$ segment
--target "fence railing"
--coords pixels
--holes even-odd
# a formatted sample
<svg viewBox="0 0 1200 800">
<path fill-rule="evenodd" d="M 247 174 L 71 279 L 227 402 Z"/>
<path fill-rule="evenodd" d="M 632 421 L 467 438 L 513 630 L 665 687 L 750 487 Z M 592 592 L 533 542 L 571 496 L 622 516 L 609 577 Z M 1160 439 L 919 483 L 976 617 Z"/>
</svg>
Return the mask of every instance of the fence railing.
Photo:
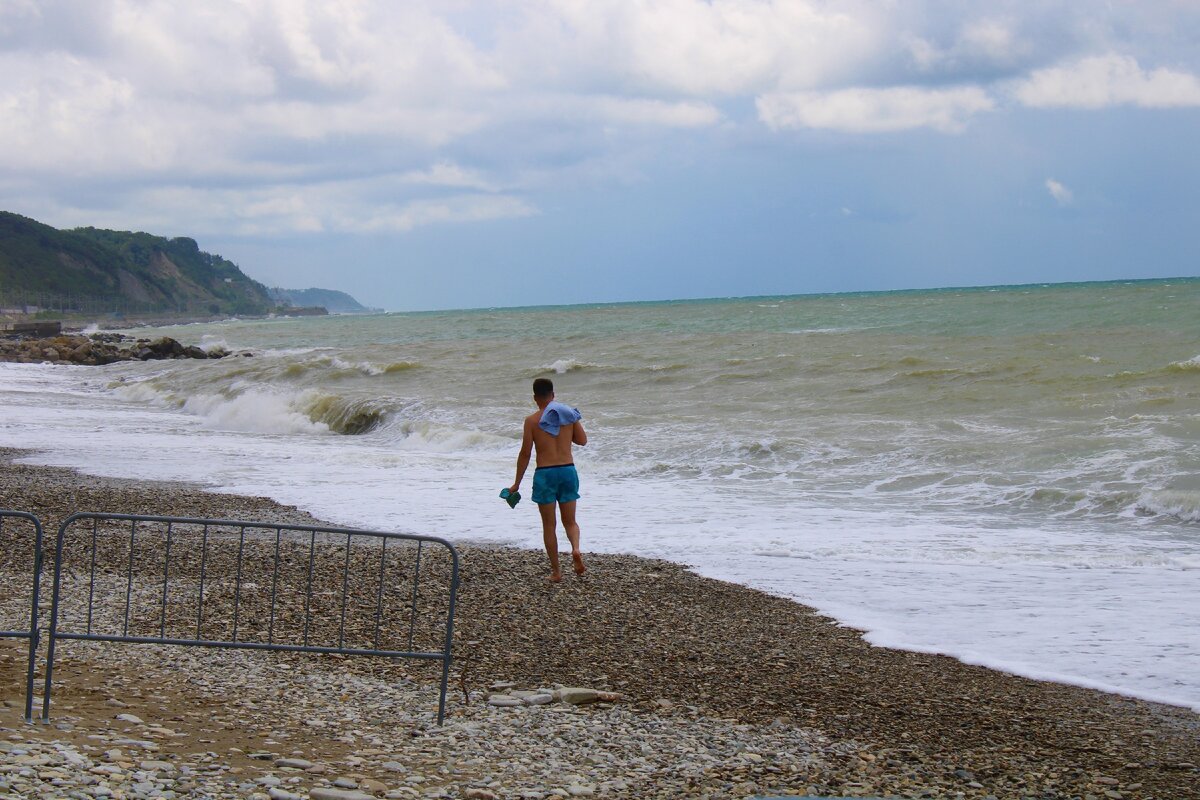
<svg viewBox="0 0 1200 800">
<path fill-rule="evenodd" d="M 49 620 L 45 631 L 47 644 L 42 720 L 49 720 L 57 643 L 62 640 L 191 646 L 420 659 L 440 663 L 439 724 L 444 720 L 459 577 L 457 552 L 450 543 L 437 537 L 316 526 L 118 514 L 77 513 L 63 521 L 54 544 L 54 572 Z M 33 526 L 30 630 L 0 631 L 0 635 L 26 637 L 30 640 L 25 719 L 31 720 L 36 652 L 39 640 L 38 607 L 44 543 L 40 523 L 29 513 L 0 511 L 0 525 L 8 518 L 21 519 Z M 6 542 L 5 554 L 20 551 Z"/>
<path fill-rule="evenodd" d="M 28 656 L 26 685 L 25 720 L 32 721 L 32 713 L 36 654 L 40 638 L 38 619 L 40 583 L 43 560 L 43 531 L 39 519 L 34 515 L 24 512 L 0 509 L 0 555 L 5 571 L 20 573 L 23 566 L 28 569 L 30 584 L 28 622 L 27 627 L 18 627 L 14 617 L 11 630 L 0 630 L 0 637 L 11 638 L 23 638 L 28 640 Z M 21 555 L 28 549 L 28 559 Z M 16 612 L 23 613 L 23 606 Z"/>
</svg>

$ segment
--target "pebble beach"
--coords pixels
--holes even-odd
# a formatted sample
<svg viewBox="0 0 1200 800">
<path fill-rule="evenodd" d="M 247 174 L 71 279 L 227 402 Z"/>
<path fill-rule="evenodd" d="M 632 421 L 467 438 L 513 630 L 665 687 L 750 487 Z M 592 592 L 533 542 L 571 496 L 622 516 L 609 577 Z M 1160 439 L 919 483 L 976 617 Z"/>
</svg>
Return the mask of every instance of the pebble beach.
<svg viewBox="0 0 1200 800">
<path fill-rule="evenodd" d="M 460 545 L 462 573 L 446 723 L 436 725 L 437 675 L 419 662 L 159 646 L 63 642 L 56 662 L 54 704 L 49 725 L 22 721 L 25 642 L 0 639 L 4 709 L 0 716 L 0 797 L 416 798 L 725 797 L 787 796 L 1022 798 L 1200 798 L 1200 716 L 1188 710 L 1013 676 L 937 656 L 872 647 L 858 633 L 791 601 L 697 575 L 674 563 L 630 556 L 593 555 L 587 577 L 549 585 L 541 551 Z M 59 469 L 13 463 L 21 451 L 0 450 L 0 508 L 36 513 L 48 532 L 77 510 L 312 524 L 308 515 L 268 499 L 209 493 L 190 485 L 98 478 Z M 27 566 L 16 552 L 3 557 L 4 619 L 19 619 Z M 562 687 L 587 687 L 596 702 L 567 703 Z"/>
</svg>

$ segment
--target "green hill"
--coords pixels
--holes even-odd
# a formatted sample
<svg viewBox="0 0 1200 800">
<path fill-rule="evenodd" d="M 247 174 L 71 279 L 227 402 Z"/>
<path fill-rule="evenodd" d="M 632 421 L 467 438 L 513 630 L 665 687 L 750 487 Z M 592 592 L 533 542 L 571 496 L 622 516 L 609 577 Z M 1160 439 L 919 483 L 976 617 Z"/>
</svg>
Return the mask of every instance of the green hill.
<svg viewBox="0 0 1200 800">
<path fill-rule="evenodd" d="M 235 263 L 200 250 L 195 240 L 184 237 L 169 239 L 145 233 L 84 228 L 60 230 L 16 214 L 0 211 L 0 308 L 38 307 L 91 313 L 136 311 L 196 314 L 264 314 L 276 307 L 266 287 L 244 275 Z"/>
<path fill-rule="evenodd" d="M 281 306 L 302 307 L 322 307 L 334 314 L 358 314 L 376 312 L 380 310 L 365 307 L 349 294 L 335 290 L 312 288 L 301 290 L 294 290 L 272 287 L 269 291 L 274 301 Z"/>
</svg>

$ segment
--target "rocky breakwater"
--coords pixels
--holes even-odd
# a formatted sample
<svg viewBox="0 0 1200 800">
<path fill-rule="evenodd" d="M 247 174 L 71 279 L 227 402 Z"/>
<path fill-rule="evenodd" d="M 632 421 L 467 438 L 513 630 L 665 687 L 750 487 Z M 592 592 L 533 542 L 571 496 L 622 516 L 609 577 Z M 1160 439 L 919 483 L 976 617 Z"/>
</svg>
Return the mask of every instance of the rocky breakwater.
<svg viewBox="0 0 1200 800">
<path fill-rule="evenodd" d="M 123 361 L 143 361 L 169 359 L 200 359 L 221 358 L 231 354 L 222 348 L 207 350 L 194 346 L 186 346 L 171 337 L 161 337 L 156 339 L 134 338 L 112 333 L 98 333 L 90 335 L 66 334 L 48 338 L 25 338 L 17 337 L 0 339 L 0 361 L 23 363 L 41 363 L 87 365 L 100 365 Z"/>
</svg>

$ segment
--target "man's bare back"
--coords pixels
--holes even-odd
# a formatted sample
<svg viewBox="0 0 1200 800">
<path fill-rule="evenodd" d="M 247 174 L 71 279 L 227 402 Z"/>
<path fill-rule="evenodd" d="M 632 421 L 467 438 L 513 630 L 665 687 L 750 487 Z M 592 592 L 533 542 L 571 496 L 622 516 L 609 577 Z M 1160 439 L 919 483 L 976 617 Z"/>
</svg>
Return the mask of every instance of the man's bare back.
<svg viewBox="0 0 1200 800">
<path fill-rule="evenodd" d="M 582 432 L 582 426 L 578 422 L 561 425 L 558 436 L 552 436 L 538 425 L 544 412 L 540 409 L 525 419 L 524 426 L 526 435 L 531 436 L 536 454 L 536 463 L 538 467 L 547 467 L 573 463 L 572 444 L 586 445 L 586 435 L 581 436 L 581 441 L 575 441 L 576 430 Z"/>
<path fill-rule="evenodd" d="M 575 574 L 582 576 L 586 571 L 579 545 L 580 530 L 575 518 L 576 502 L 578 498 L 578 478 L 573 465 L 572 445 L 587 445 L 587 435 L 580 420 L 559 424 L 556 436 L 539 425 L 548 406 L 554 399 L 553 385 L 548 379 L 540 378 L 534 382 L 534 400 L 539 409 L 524 419 L 522 445 L 517 459 L 516 478 L 509 492 L 517 493 L 534 450 L 537 457 L 537 470 L 534 481 L 533 500 L 537 503 L 542 523 L 544 544 L 551 564 L 551 582 L 562 580 L 558 557 L 556 507 L 572 547 L 572 557 Z M 577 411 L 559 406 L 573 417 L 580 417 Z"/>
</svg>

